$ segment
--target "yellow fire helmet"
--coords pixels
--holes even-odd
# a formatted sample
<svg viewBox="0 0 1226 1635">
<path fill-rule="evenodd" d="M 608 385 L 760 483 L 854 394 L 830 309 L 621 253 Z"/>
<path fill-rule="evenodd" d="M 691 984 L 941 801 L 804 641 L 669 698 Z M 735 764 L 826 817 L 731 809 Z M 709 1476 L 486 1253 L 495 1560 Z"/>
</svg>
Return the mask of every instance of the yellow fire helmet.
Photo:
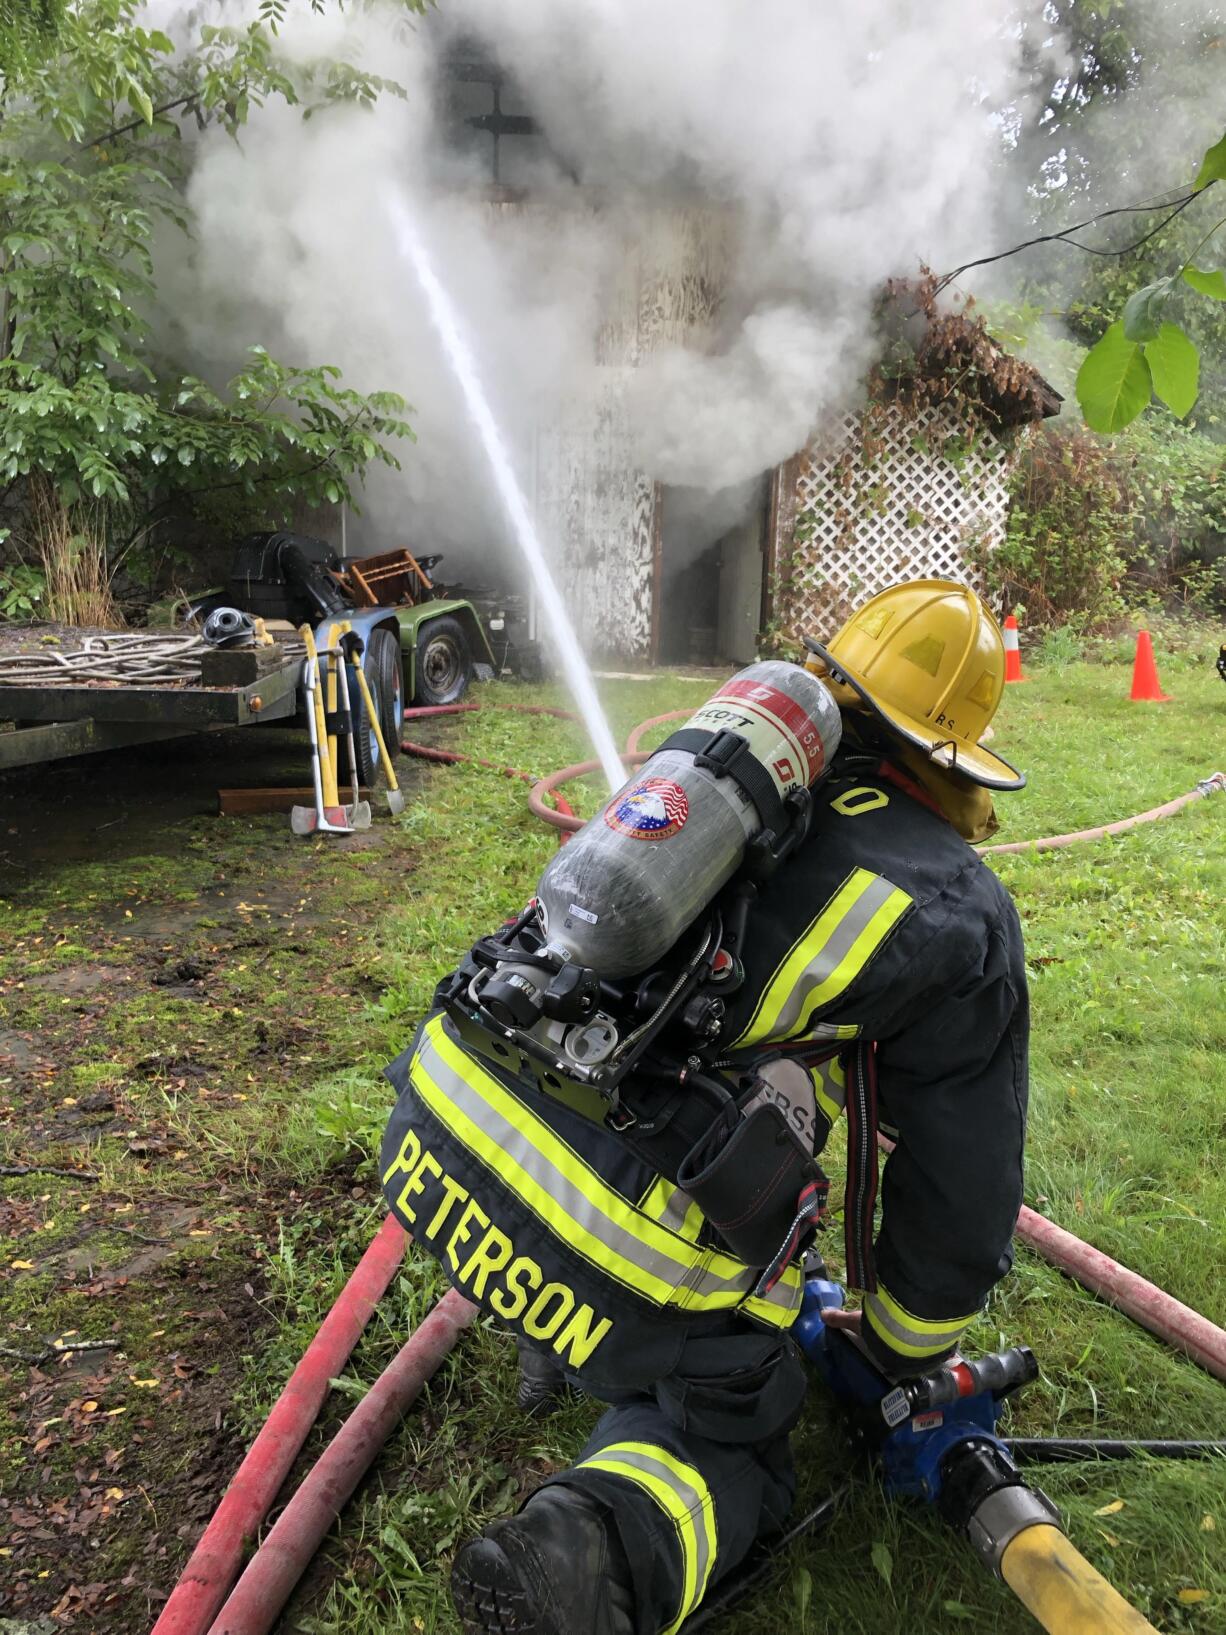
<svg viewBox="0 0 1226 1635">
<path fill-rule="evenodd" d="M 926 578 L 897 585 L 874 596 L 850 618 L 825 647 L 805 637 L 811 656 L 806 666 L 819 674 L 823 667 L 848 684 L 890 728 L 925 751 L 933 762 L 994 790 L 1021 789 L 1026 777 L 980 743 L 1000 702 L 1004 685 L 1005 648 L 999 625 L 972 590 L 954 582 Z"/>
</svg>

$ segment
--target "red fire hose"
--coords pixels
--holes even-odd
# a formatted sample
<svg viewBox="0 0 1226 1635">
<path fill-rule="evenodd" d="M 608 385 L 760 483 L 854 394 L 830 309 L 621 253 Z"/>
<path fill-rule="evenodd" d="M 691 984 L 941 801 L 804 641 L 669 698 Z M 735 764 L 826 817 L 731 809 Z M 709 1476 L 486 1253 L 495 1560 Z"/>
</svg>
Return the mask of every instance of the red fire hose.
<svg viewBox="0 0 1226 1635">
<path fill-rule="evenodd" d="M 477 1314 L 477 1308 L 452 1289 L 444 1295 L 359 1404 L 299 1487 L 252 1559 L 211 1628 L 210 1635 L 266 1635 L 339 1514 L 401 1418 L 453 1348 L 461 1332 Z"/>
<path fill-rule="evenodd" d="M 1058 1269 L 1217 1376 L 1226 1381 L 1226 1331 L 1147 1280 L 1023 1204 L 1013 1235 Z M 895 1143 L 878 1134 L 878 1145 L 885 1154 L 893 1152 Z"/>
<path fill-rule="evenodd" d="M 529 773 L 477 757 L 405 740 L 401 744 L 402 751 L 417 758 L 444 764 L 475 764 L 494 771 L 505 777 L 523 781 L 532 786 L 528 802 L 535 812 L 564 830 L 579 829 L 584 821 L 577 817 L 566 798 L 554 789 L 550 780 L 537 780 Z M 434 716 L 476 712 L 484 706 L 474 703 L 416 707 L 403 712 L 405 720 L 430 718 Z M 571 712 L 548 706 L 500 705 L 495 707 L 519 713 L 550 716 L 573 720 L 578 718 Z M 546 787 L 554 802 L 552 809 L 533 799 L 539 787 L 544 794 Z"/>
<path fill-rule="evenodd" d="M 303 1356 L 227 1490 L 154 1627 L 153 1635 L 203 1635 L 236 1579 L 245 1546 L 253 1539 L 316 1419 L 334 1376 L 339 1374 L 403 1258 L 407 1236 L 394 1217 L 388 1215 Z"/>
<path fill-rule="evenodd" d="M 1014 1235 L 1051 1263 L 1150 1331 L 1187 1355 L 1218 1378 L 1226 1381 L 1226 1331 L 1150 1282 L 1024 1205 Z"/>
</svg>

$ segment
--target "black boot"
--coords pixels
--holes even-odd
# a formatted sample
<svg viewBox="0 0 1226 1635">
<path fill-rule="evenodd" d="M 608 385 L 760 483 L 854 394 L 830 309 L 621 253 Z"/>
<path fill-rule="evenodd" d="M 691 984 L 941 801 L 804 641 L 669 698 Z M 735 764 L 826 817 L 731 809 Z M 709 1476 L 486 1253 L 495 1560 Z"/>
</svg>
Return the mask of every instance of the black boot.
<svg viewBox="0 0 1226 1635">
<path fill-rule="evenodd" d="M 600 1506 L 575 1489 L 552 1484 L 533 1496 L 516 1517 L 496 1522 L 458 1551 L 452 1570 L 452 1593 L 466 1632 L 472 1635 L 635 1635 L 634 1602 L 628 1564 L 617 1533 Z"/>
<path fill-rule="evenodd" d="M 542 1417 L 554 1411 L 559 1405 L 568 1388 L 562 1368 L 544 1352 L 522 1342 L 517 1342 L 520 1373 L 516 1404 L 524 1412 L 534 1417 Z"/>
</svg>

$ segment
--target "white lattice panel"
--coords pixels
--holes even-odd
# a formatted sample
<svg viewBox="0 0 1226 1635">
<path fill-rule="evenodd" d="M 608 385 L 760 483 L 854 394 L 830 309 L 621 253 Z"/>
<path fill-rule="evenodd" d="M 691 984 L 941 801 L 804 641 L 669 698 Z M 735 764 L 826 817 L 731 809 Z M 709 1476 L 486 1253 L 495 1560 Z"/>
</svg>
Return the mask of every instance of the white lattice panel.
<svg viewBox="0 0 1226 1635">
<path fill-rule="evenodd" d="M 973 543 L 993 548 L 1002 540 L 1008 511 L 1008 460 L 1006 446 L 981 430 L 974 446 L 968 449 L 964 432 L 944 410 L 927 410 L 913 416 L 891 407 L 868 427 L 854 413 L 833 424 L 805 452 L 798 463 L 795 498 L 795 529 L 789 553 L 781 540 L 781 607 L 784 629 L 796 638 L 805 633 L 828 636 L 866 599 L 893 584 L 919 577 L 944 577 L 985 590 L 966 554 Z"/>
</svg>

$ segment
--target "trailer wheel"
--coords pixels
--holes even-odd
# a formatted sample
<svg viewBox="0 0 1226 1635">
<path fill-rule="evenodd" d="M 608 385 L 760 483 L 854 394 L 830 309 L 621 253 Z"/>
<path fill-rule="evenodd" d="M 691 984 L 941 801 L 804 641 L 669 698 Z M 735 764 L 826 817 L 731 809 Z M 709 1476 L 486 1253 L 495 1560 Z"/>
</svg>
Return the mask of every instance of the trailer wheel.
<svg viewBox="0 0 1226 1635">
<path fill-rule="evenodd" d="M 418 635 L 416 659 L 416 679 L 414 702 L 425 707 L 456 703 L 466 691 L 473 675 L 473 661 L 464 629 L 455 618 L 444 616 L 428 622 Z"/>
<path fill-rule="evenodd" d="M 368 639 L 363 668 L 389 756 L 398 755 L 403 714 L 403 697 L 400 646 L 397 637 L 388 630 L 372 631 Z M 366 787 L 373 784 L 380 767 L 378 745 L 368 719 L 364 702 L 359 693 L 353 699 L 356 755 L 361 783 Z"/>
</svg>

